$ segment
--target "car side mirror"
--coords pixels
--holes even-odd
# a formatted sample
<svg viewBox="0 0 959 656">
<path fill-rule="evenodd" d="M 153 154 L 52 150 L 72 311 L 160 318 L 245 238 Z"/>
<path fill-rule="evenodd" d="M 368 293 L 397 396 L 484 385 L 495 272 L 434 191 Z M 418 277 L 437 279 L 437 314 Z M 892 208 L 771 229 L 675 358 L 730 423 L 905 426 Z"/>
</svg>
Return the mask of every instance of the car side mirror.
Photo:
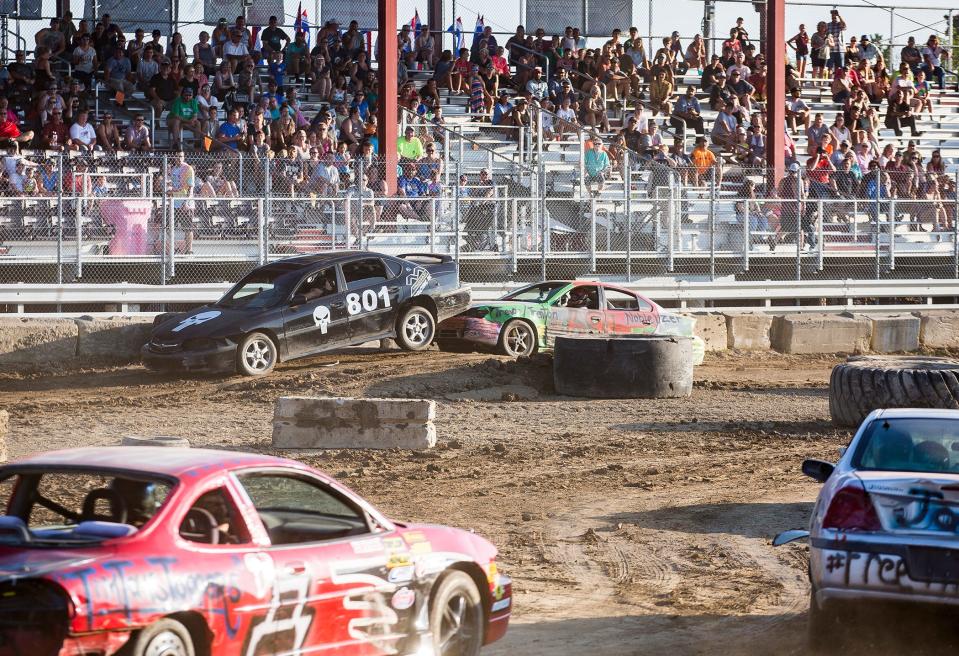
<svg viewBox="0 0 959 656">
<path fill-rule="evenodd" d="M 307 297 L 303 294 L 295 294 L 292 298 L 290 302 L 290 306 L 295 307 L 303 305 L 307 303 Z"/>
<path fill-rule="evenodd" d="M 815 459 L 805 459 L 802 464 L 802 473 L 818 482 L 823 483 L 829 478 L 835 469 L 835 464 L 824 461 Z"/>
</svg>

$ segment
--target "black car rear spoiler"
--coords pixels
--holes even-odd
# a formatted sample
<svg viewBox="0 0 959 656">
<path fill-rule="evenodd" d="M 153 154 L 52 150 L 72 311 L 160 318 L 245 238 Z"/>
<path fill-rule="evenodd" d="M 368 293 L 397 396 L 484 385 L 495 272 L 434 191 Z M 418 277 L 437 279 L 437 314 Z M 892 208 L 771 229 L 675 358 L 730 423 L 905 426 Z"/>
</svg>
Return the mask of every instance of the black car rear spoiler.
<svg viewBox="0 0 959 656">
<path fill-rule="evenodd" d="M 452 262 L 454 260 L 451 256 L 443 254 L 427 253 L 410 253 L 397 255 L 398 258 L 413 262 L 423 263 L 424 260 L 433 260 L 439 264 Z"/>
</svg>

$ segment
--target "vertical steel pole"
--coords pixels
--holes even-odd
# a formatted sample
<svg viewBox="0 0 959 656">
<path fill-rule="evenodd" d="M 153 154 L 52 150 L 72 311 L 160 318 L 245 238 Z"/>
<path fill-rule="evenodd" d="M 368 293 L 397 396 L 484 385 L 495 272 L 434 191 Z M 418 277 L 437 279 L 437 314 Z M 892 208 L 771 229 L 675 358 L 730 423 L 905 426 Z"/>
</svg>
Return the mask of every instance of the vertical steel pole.
<svg viewBox="0 0 959 656">
<path fill-rule="evenodd" d="M 957 196 L 954 206 L 953 227 L 953 279 L 959 279 L 959 171 L 955 176 L 955 181 Z"/>
<path fill-rule="evenodd" d="M 875 259 L 874 274 L 875 279 L 880 279 L 880 257 L 881 247 L 880 243 L 881 209 L 881 185 L 882 181 L 881 172 L 878 168 L 876 171 L 876 178 L 877 182 L 876 189 L 875 209 L 876 217 L 874 229 L 875 233 L 875 238 L 874 257 Z"/>
<path fill-rule="evenodd" d="M 378 71 L 378 78 L 382 89 L 398 89 L 397 10 L 397 0 L 377 0 L 379 26 L 378 33 L 379 52 L 377 53 Z M 384 178 L 389 194 L 394 194 L 396 190 L 396 167 L 398 160 L 397 150 L 398 130 L 398 97 L 396 93 L 385 93 L 380 96 L 378 111 L 378 134 L 380 150 L 385 159 L 385 171 Z"/>
<path fill-rule="evenodd" d="M 775 188 L 784 171 L 785 107 L 784 102 L 768 102 L 767 107 L 767 131 L 766 156 L 771 178 L 769 188 Z M 766 27 L 764 36 L 766 62 L 770 71 L 783 71 L 786 63 L 785 48 L 773 44 L 782 44 L 785 38 L 785 0 L 766 0 Z M 781 99 L 786 96 L 784 75 L 778 74 L 768 76 L 766 94 L 768 98 Z"/>
<path fill-rule="evenodd" d="M 632 272 L 632 214 L 631 191 L 631 181 L 632 157 L 628 149 L 625 154 L 626 161 L 625 176 L 625 201 L 626 223 L 626 278 L 627 282 L 631 282 Z"/>
<path fill-rule="evenodd" d="M 58 169 L 57 192 L 58 203 L 57 212 L 57 280 L 58 284 L 63 284 L 63 205 L 63 154 L 60 153 L 58 159 Z"/>
<path fill-rule="evenodd" d="M 648 47 L 647 52 L 650 58 L 654 52 L 653 35 L 653 0 L 648 0 L 648 15 L 647 19 L 648 31 L 647 30 L 648 38 Z"/>
<path fill-rule="evenodd" d="M 801 280 L 801 263 L 802 241 L 804 237 L 802 227 L 804 211 L 802 200 L 803 200 L 803 172 L 801 169 L 797 174 L 797 205 L 796 209 L 797 213 L 796 222 L 797 220 L 796 231 L 796 253 L 795 274 L 796 280 Z"/>
<path fill-rule="evenodd" d="M 596 271 L 596 263 L 597 259 L 596 254 L 596 199 L 591 197 L 590 202 L 590 272 L 595 273 Z"/>
<path fill-rule="evenodd" d="M 895 239 L 896 217 L 896 200 L 891 198 L 889 206 L 889 217 L 888 221 L 889 225 L 889 270 L 891 271 L 895 269 Z"/>
<path fill-rule="evenodd" d="M 824 205 L 821 199 L 818 206 L 817 225 L 817 239 L 818 243 L 817 256 L 817 270 L 821 272 L 824 268 L 824 255 L 823 251 L 824 245 L 824 226 Z"/>
<path fill-rule="evenodd" d="M 888 41 L 889 51 L 889 57 L 890 61 L 887 65 L 888 70 L 896 70 L 897 68 L 895 61 L 896 60 L 895 51 L 893 40 L 894 34 L 894 9 L 889 7 L 889 37 Z"/>
<path fill-rule="evenodd" d="M 240 196 L 247 196 L 244 186 L 244 167 L 243 156 L 242 151 L 238 151 L 239 158 L 238 181 L 238 190 Z"/>
<path fill-rule="evenodd" d="M 749 269 L 751 243 L 749 205 L 747 201 L 743 218 L 743 250 L 742 267 L 743 271 L 748 271 Z"/>
<path fill-rule="evenodd" d="M 356 221 L 358 232 L 358 244 L 362 242 L 362 236 L 364 233 L 364 216 L 363 195 L 365 191 L 365 173 L 362 165 L 357 168 L 357 208 Z M 434 245 L 432 230 L 433 223 L 431 220 L 431 250 Z"/>
<path fill-rule="evenodd" d="M 716 269 L 715 254 L 715 233 L 716 203 L 717 203 L 716 194 L 717 190 L 716 185 L 716 168 L 711 168 L 710 187 L 709 218 L 709 237 L 710 259 L 710 281 L 715 280 Z"/>
<path fill-rule="evenodd" d="M 546 261 L 548 249 L 550 248 L 550 234 L 546 206 L 545 181 L 545 176 L 540 175 L 538 181 L 538 191 L 539 201 L 537 205 L 539 209 L 541 232 L 541 279 L 546 281 L 547 273 Z"/>
<path fill-rule="evenodd" d="M 81 280 L 83 273 L 82 250 L 82 216 L 83 214 L 82 207 L 86 197 L 86 190 L 88 182 L 88 173 L 83 173 L 80 178 L 81 184 L 81 192 L 77 199 L 75 217 L 75 227 L 76 233 L 75 237 L 77 252 L 77 267 L 76 278 Z"/>
<path fill-rule="evenodd" d="M 264 208 L 264 199 L 258 198 L 256 202 L 257 210 L 258 234 L 258 261 L 261 266 L 266 263 L 266 246 L 265 242 L 266 226 L 266 220 Z M 335 239 L 335 228 L 334 230 L 334 241 Z"/>
<path fill-rule="evenodd" d="M 579 141 L 579 151 L 578 155 L 579 161 L 578 167 L 579 171 L 579 197 L 582 198 L 584 194 L 585 184 L 585 134 L 583 130 L 578 131 Z"/>
<path fill-rule="evenodd" d="M 515 274 L 518 270 L 518 203 L 516 198 L 513 198 L 511 202 L 512 220 L 512 272 Z"/>
<path fill-rule="evenodd" d="M 263 159 L 264 173 L 265 217 L 264 245 L 266 256 L 266 260 L 269 261 L 270 243 L 270 237 L 269 228 L 270 218 L 274 216 L 273 210 L 272 183 L 270 161 L 267 157 Z"/>
<path fill-rule="evenodd" d="M 161 272 L 162 270 L 161 284 L 166 285 L 168 277 L 168 265 L 167 261 L 168 249 L 168 231 L 166 226 L 168 201 L 167 166 L 167 157 L 164 153 L 163 161 L 162 194 L 161 198 L 160 219 L 160 223 L 158 229 L 160 233 L 161 251 Z"/>
<path fill-rule="evenodd" d="M 461 237 L 460 233 L 461 227 L 461 194 L 462 186 L 459 181 L 462 173 L 462 160 L 456 162 L 456 181 L 454 203 L 454 255 L 459 269 L 460 251 L 460 243 Z"/>
<path fill-rule="evenodd" d="M 676 190 L 670 186 L 669 193 L 669 198 L 667 214 L 667 237 L 668 253 L 667 270 L 672 273 L 675 269 L 675 234 L 676 230 L 675 211 L 675 204 L 672 200 Z M 657 202 L 659 199 L 660 193 L 657 188 Z M 656 206 L 660 206 L 659 201 Z"/>
</svg>

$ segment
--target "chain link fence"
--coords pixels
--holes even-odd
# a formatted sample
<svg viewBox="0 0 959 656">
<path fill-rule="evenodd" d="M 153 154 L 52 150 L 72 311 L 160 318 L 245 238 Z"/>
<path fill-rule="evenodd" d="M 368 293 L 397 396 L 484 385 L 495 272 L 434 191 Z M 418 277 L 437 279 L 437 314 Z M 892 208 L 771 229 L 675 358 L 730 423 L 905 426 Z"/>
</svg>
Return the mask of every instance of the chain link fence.
<svg viewBox="0 0 959 656">
<path fill-rule="evenodd" d="M 596 173 L 583 163 L 589 142 L 579 138 L 561 153 L 566 168 L 550 163 L 536 133 L 518 136 L 527 142 L 523 156 L 508 157 L 458 133 L 446 132 L 427 141 L 421 160 L 399 160 L 396 192 L 386 193 L 386 163 L 374 157 L 309 148 L 294 158 L 257 158 L 237 153 L 59 156 L 49 159 L 7 158 L 8 185 L 0 197 L 0 280 L 5 283 L 68 283 L 72 282 L 172 284 L 233 281 L 260 264 L 273 259 L 340 249 L 367 249 L 385 253 L 436 252 L 457 257 L 464 281 L 490 283 L 590 276 L 623 280 L 650 277 L 778 279 L 956 278 L 959 269 L 957 176 L 910 170 L 829 173 L 800 169 L 778 173 L 733 162 L 703 169 L 662 158 L 621 152 L 605 170 Z"/>
</svg>

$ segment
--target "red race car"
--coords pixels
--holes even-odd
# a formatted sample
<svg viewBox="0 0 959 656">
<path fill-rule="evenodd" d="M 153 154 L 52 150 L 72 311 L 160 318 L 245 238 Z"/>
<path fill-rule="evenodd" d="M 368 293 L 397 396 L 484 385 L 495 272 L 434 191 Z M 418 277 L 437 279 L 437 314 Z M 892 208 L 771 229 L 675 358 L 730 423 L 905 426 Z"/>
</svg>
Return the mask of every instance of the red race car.
<svg viewBox="0 0 959 656">
<path fill-rule="evenodd" d="M 473 533 L 448 527 L 394 522 L 334 480 L 298 462 L 254 454 L 210 450 L 145 447 L 111 447 L 56 451 L 0 466 L 0 492 L 6 499 L 6 516 L 0 516 L 0 656 L 108 655 L 149 656 L 352 654 L 473 655 L 505 634 L 511 611 L 511 580 L 496 571 L 496 547 Z"/>
</svg>

